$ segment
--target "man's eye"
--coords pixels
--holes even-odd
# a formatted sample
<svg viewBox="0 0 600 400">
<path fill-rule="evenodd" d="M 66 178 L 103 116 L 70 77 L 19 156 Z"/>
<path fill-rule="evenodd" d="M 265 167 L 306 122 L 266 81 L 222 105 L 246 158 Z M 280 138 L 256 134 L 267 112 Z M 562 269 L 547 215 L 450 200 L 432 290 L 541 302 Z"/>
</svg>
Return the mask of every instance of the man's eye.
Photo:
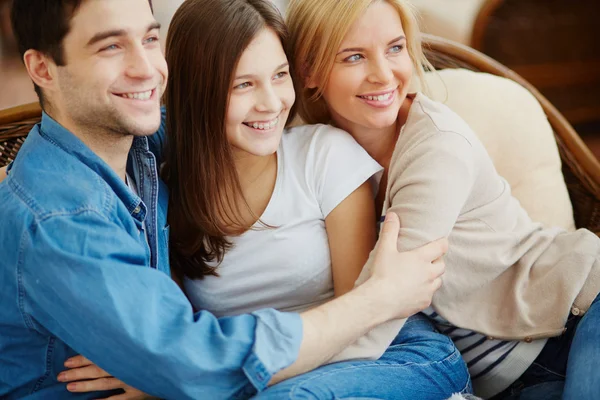
<svg viewBox="0 0 600 400">
<path fill-rule="evenodd" d="M 151 37 L 145 40 L 147 41 L 144 42 L 149 43 L 158 42 L 159 40 L 159 38 L 154 36 L 155 37 Z"/>
<path fill-rule="evenodd" d="M 102 51 L 107 51 L 114 50 L 118 49 L 118 46 L 115 44 L 111 45 L 110 45 L 103 48 Z"/>
</svg>

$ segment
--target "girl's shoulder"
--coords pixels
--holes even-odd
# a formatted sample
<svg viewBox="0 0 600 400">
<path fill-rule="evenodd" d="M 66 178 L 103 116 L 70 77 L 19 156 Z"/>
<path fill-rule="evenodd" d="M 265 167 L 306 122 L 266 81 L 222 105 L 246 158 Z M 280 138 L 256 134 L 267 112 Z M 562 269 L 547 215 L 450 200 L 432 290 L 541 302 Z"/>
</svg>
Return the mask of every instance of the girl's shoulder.
<svg viewBox="0 0 600 400">
<path fill-rule="evenodd" d="M 333 141 L 346 140 L 350 139 L 354 141 L 351 135 L 345 131 L 328 124 L 307 124 L 303 125 L 299 125 L 284 129 L 284 136 L 291 137 L 296 137 L 299 141 L 316 140 L 328 140 Z"/>
<path fill-rule="evenodd" d="M 348 151 L 354 149 L 362 148 L 348 132 L 327 124 L 314 124 L 310 125 L 301 125 L 285 129 L 282 138 L 282 147 L 290 149 L 305 149 L 312 152 L 326 152 L 332 149 L 339 149 L 339 151 Z"/>
</svg>

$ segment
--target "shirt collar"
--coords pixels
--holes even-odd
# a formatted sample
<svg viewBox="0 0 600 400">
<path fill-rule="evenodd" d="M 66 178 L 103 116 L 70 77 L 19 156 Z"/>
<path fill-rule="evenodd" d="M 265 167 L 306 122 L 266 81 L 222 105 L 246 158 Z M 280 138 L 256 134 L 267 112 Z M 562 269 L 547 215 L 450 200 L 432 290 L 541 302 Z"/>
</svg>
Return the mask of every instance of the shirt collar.
<svg viewBox="0 0 600 400">
<path fill-rule="evenodd" d="M 136 195 L 114 171 L 111 167 L 107 164 L 75 135 L 43 111 L 39 130 L 42 137 L 58 146 L 68 153 L 76 158 L 88 167 L 96 172 L 112 189 L 125 205 L 134 218 L 143 220 L 145 213 L 140 213 L 140 209 L 145 210 L 145 207 L 140 197 Z M 146 137 L 135 137 L 129 155 L 130 160 L 134 155 L 134 151 L 149 151 L 148 141 Z M 134 179 L 139 180 L 133 171 L 128 168 L 128 171 Z M 132 163 L 128 162 L 128 166 Z"/>
</svg>

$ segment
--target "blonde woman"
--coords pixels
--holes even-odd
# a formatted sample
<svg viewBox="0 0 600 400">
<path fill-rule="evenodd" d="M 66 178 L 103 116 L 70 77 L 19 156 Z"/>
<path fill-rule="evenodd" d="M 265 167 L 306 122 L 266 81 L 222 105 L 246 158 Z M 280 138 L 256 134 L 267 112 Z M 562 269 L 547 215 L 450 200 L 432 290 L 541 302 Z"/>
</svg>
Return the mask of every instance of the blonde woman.
<svg viewBox="0 0 600 400">
<path fill-rule="evenodd" d="M 564 380 L 564 399 L 593 399 L 600 384 L 600 308 L 596 300 L 600 287 L 600 240 L 586 229 L 570 233 L 555 229 L 546 229 L 531 221 L 511 192 L 507 182 L 498 175 L 485 149 L 466 123 L 445 106 L 429 99 L 422 92 L 410 93 L 411 82 L 423 77 L 424 67 L 431 68 L 422 52 L 418 27 L 413 10 L 405 0 L 293 0 L 288 10 L 288 24 L 291 34 L 290 50 L 295 68 L 300 116 L 308 123 L 328 123 L 348 131 L 386 171 L 376 197 L 376 206 L 382 214 L 393 212 L 400 216 L 399 250 L 408 250 L 441 236 L 449 236 L 450 249 L 445 259 L 448 268 L 443 285 L 434 298 L 432 308 L 425 311 L 437 324 L 439 329 L 453 338 L 469 367 L 476 392 L 486 397 L 506 398 L 521 388 L 531 389 L 543 382 L 555 382 L 559 395 Z M 379 341 L 392 337 L 402 320 L 370 333 Z M 552 398 L 547 394 L 539 398 Z"/>
</svg>

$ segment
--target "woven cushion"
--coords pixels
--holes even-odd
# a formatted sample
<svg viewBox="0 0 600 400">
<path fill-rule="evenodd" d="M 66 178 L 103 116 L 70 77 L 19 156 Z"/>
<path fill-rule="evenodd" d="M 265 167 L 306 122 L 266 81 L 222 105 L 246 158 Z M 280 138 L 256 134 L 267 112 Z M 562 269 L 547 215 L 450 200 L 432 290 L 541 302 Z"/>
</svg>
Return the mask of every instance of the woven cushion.
<svg viewBox="0 0 600 400">
<path fill-rule="evenodd" d="M 446 104 L 466 121 L 476 133 L 485 146 L 500 174 L 510 183 L 514 196 L 518 199 L 534 221 L 541 222 L 548 226 L 557 226 L 570 230 L 574 229 L 572 207 L 561 169 L 561 162 L 553 132 L 540 105 L 530 92 L 513 81 L 492 75 L 460 69 L 445 69 L 436 73 L 426 73 L 426 79 L 430 97 Z"/>
</svg>

